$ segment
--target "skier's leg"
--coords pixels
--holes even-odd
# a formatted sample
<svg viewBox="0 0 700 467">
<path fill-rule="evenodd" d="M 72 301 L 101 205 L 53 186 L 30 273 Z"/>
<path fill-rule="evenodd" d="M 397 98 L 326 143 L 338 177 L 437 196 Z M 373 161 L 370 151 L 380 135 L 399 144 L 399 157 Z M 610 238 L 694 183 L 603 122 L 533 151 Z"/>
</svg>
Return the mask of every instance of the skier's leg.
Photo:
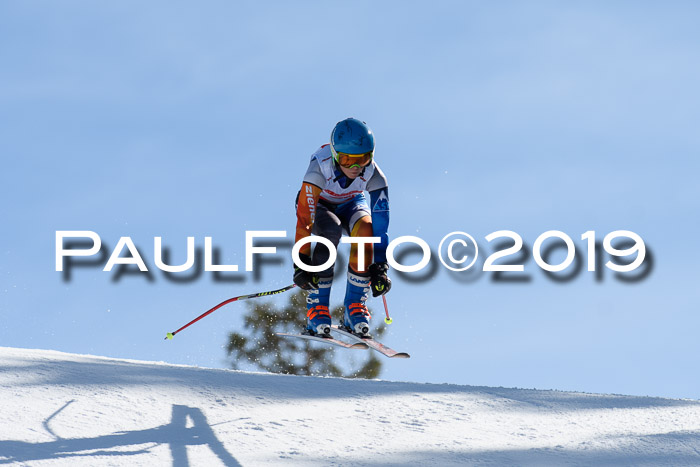
<svg viewBox="0 0 700 467">
<path fill-rule="evenodd" d="M 360 264 L 358 256 L 359 249 L 357 244 L 352 244 L 348 272 L 348 278 L 344 303 L 345 307 L 344 325 L 355 333 L 365 335 L 369 333 L 369 323 L 370 315 L 365 305 L 370 289 L 370 277 L 367 269 L 372 260 L 372 244 L 363 247 L 365 259 Z M 363 216 L 355 223 L 350 236 L 363 237 L 372 236 L 371 216 Z"/>
<path fill-rule="evenodd" d="M 370 276 L 368 270 L 373 258 L 373 248 L 371 243 L 361 246 L 352 243 L 351 248 L 345 298 L 344 302 L 345 308 L 344 323 L 347 328 L 358 334 L 365 335 L 369 334 L 369 323 L 370 315 L 365 305 L 370 289 Z M 347 221 L 346 225 L 351 237 L 369 237 L 373 235 L 370 211 L 364 196 L 360 195 L 354 198 L 352 202 L 342 206 L 339 212 L 342 220 Z M 360 250 L 364 253 L 360 262 Z"/>
<path fill-rule="evenodd" d="M 330 331 L 331 318 L 329 308 L 330 295 L 333 276 L 334 264 L 325 270 L 318 273 L 319 279 L 318 288 L 309 291 L 307 299 L 307 306 L 308 330 L 315 334 L 329 335 Z M 312 229 L 312 234 L 328 238 L 337 248 L 342 232 L 341 220 L 324 205 L 318 203 L 314 225 Z M 321 244 L 314 244 L 312 256 L 312 265 L 322 265 L 328 260 L 330 253 L 327 247 Z"/>
</svg>

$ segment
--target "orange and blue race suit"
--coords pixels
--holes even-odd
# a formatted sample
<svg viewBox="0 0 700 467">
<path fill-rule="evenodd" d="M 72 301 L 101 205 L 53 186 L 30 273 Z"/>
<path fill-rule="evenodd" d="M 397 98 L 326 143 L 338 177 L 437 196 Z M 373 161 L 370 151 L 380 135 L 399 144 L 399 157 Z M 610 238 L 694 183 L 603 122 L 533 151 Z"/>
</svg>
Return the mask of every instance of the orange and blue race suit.
<svg viewBox="0 0 700 467">
<path fill-rule="evenodd" d="M 333 159 L 329 145 L 324 145 L 313 154 L 300 191 L 297 198 L 297 221 L 295 242 L 313 234 L 325 237 L 337 246 L 343 233 L 356 237 L 380 237 L 380 242 L 373 245 L 369 243 L 364 244 L 364 264 L 358 264 L 358 244 L 352 244 L 349 264 L 350 270 L 365 275 L 371 262 L 385 262 L 388 243 L 389 208 L 388 187 L 386 178 L 374 160 L 355 178 L 351 179 L 345 176 Z M 323 245 L 318 244 L 314 249 L 312 261 L 315 265 L 326 263 L 328 252 Z M 311 245 L 307 243 L 299 253 L 311 256 Z M 332 267 L 318 275 L 323 276 L 333 275 Z M 369 191 L 370 199 L 368 204 L 364 192 Z"/>
</svg>

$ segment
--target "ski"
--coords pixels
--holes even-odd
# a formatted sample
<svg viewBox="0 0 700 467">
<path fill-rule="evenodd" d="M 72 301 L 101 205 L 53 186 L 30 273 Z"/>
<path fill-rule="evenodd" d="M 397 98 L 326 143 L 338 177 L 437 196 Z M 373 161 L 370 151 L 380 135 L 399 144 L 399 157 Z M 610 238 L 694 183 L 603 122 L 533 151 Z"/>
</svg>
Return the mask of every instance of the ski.
<svg viewBox="0 0 700 467">
<path fill-rule="evenodd" d="M 343 327 L 336 325 L 332 325 L 331 330 L 340 334 L 341 335 L 365 344 L 370 348 L 390 358 L 410 358 L 410 354 L 403 352 L 398 352 L 379 342 L 370 337 L 362 337 L 348 331 Z"/>
<path fill-rule="evenodd" d="M 309 334 L 303 334 L 287 333 L 279 332 L 275 335 L 286 337 L 293 337 L 311 340 L 350 349 L 366 349 L 370 346 L 363 342 L 358 342 L 350 344 L 330 337 L 325 338 L 321 337 L 313 336 Z"/>
</svg>

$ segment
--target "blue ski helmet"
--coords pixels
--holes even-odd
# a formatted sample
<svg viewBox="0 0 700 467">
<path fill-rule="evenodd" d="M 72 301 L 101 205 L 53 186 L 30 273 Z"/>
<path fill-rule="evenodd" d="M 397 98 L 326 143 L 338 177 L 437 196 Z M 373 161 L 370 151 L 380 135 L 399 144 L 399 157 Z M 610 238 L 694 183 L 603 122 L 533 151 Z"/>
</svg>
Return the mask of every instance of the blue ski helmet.
<svg viewBox="0 0 700 467">
<path fill-rule="evenodd" d="M 374 136 L 373 133 L 366 123 L 354 118 L 347 118 L 337 123 L 332 132 L 330 146 L 335 159 L 338 160 L 338 153 L 349 155 L 363 155 L 367 154 L 371 157 L 375 148 Z"/>
</svg>

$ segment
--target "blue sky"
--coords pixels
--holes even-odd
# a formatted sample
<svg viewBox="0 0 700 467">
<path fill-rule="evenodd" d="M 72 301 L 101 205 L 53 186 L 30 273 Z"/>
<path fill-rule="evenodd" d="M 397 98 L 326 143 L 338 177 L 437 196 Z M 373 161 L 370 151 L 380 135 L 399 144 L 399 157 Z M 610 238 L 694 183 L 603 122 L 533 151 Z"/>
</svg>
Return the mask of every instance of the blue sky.
<svg viewBox="0 0 700 467">
<path fill-rule="evenodd" d="M 172 283 L 156 270 L 151 283 L 142 276 L 124 276 L 119 282 L 98 267 L 77 269 L 68 283 L 54 269 L 55 230 L 94 230 L 112 248 L 121 236 L 130 236 L 153 266 L 152 238 L 159 235 L 173 251 L 173 262 L 183 262 L 186 236 L 213 236 L 226 261 L 243 265 L 245 230 L 287 230 L 291 238 L 296 220 L 292 206 L 311 153 L 327 140 L 334 123 L 350 115 L 366 120 L 376 133 L 377 159 L 389 179 L 392 210 L 390 236 L 420 235 L 435 248 L 444 234 L 457 230 L 468 231 L 486 248 L 485 235 L 504 228 L 518 232 L 530 246 L 540 233 L 553 229 L 568 233 L 583 252 L 582 232 L 630 229 L 643 237 L 656 259 L 650 277 L 636 284 L 620 283 L 609 270 L 601 283 L 585 270 L 565 285 L 551 281 L 529 260 L 524 267 L 533 280 L 526 284 L 496 284 L 486 272 L 471 283 L 457 280 L 441 268 L 432 281 L 417 285 L 397 278 L 388 299 L 395 320 L 386 342 L 413 354 L 411 361 L 386 362 L 386 379 L 562 389 L 698 398 L 698 272 L 699 255 L 694 239 L 698 226 L 699 90 L 697 6 L 691 2 L 498 3 L 452 2 L 254 3 L 121 2 L 117 4 L 4 2 L 0 6 L 0 171 L 2 230 L 0 270 L 0 345 L 224 367 L 226 333 L 240 325 L 241 303 L 220 310 L 169 343 L 162 336 L 223 299 L 290 283 L 289 265 L 265 268 L 263 281 L 215 283 L 209 273 L 187 284 Z M 338 283 L 332 295 L 338 303 L 343 296 Z"/>
</svg>

